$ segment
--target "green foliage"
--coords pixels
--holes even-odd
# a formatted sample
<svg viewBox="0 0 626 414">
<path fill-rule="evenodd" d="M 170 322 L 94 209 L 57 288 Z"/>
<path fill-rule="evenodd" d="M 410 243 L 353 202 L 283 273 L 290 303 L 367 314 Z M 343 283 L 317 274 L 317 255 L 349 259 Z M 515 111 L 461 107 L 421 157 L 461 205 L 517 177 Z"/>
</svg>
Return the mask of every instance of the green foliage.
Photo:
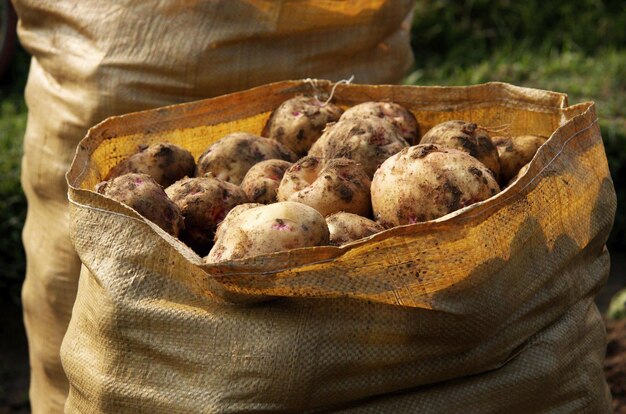
<svg viewBox="0 0 626 414">
<path fill-rule="evenodd" d="M 25 270 L 25 258 L 21 238 L 21 233 L 26 213 L 26 201 L 20 185 L 20 167 L 22 152 L 22 141 L 26 124 L 26 107 L 23 97 L 23 92 L 26 80 L 29 58 L 21 48 L 15 58 L 12 66 L 0 85 L 0 178 L 0 249 L 0 301 L 8 300 L 19 301 L 20 290 Z"/>
<path fill-rule="evenodd" d="M 467 0 L 462 2 L 449 0 L 417 0 L 412 33 L 412 43 L 418 59 L 418 65 L 452 62 L 463 65 L 487 59 L 497 50 L 539 50 L 540 55 L 544 49 L 571 50 L 592 54 L 599 45 L 626 45 L 626 3 L 620 0 L 583 0 L 572 2 L 531 1 L 517 2 L 510 0 Z"/>
<path fill-rule="evenodd" d="M 26 125 L 26 113 L 22 102 L 18 101 L 5 100 L 0 103 L 0 174 L 3 178 L 0 182 L 0 235 L 0 251 L 3 252 L 1 263 L 3 277 L 0 277 L 0 296 L 8 295 L 15 299 L 19 294 L 19 286 L 24 274 L 24 254 L 20 237 L 25 217 L 26 203 L 19 182 L 20 163 L 22 152 L 21 139 Z"/>
<path fill-rule="evenodd" d="M 618 320 L 626 318 L 626 289 L 624 289 L 619 292 L 613 296 L 607 312 L 607 316 L 609 319 Z"/>
</svg>

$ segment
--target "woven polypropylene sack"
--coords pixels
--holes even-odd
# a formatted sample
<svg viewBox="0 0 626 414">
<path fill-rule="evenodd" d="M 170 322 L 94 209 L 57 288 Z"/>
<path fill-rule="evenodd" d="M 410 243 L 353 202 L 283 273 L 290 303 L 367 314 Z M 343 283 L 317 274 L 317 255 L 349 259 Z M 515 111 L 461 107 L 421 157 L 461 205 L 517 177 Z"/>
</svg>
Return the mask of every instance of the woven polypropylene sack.
<svg viewBox="0 0 626 414">
<path fill-rule="evenodd" d="M 314 247 L 206 266 L 189 248 L 131 209 L 92 191 L 110 168 L 142 144 L 168 141 L 184 146 L 197 156 L 212 142 L 233 131 L 260 132 L 271 110 L 284 100 L 300 93 L 329 94 L 331 83 L 294 81 L 277 83 L 218 98 L 112 118 L 93 128 L 81 143 L 67 177 L 70 186 L 71 236 L 83 265 L 73 316 L 62 346 L 62 363 L 71 384 L 66 412 L 157 413 L 186 412 L 270 412 L 581 413 L 609 413 L 610 397 L 602 371 L 606 333 L 593 298 L 608 276 L 609 258 L 605 243 L 614 218 L 616 202 L 593 103 L 568 106 L 565 95 L 495 83 L 466 87 L 434 87 L 337 85 L 332 100 L 344 108 L 367 100 L 391 100 L 409 108 L 418 118 L 422 132 L 444 120 L 467 119 L 511 135 L 536 134 L 551 137 L 537 152 L 526 174 L 498 195 L 434 221 L 394 228 L 343 247 Z"/>
<path fill-rule="evenodd" d="M 337 80 L 355 75 L 356 82 L 385 83 L 400 81 L 412 62 L 409 35 L 412 0 L 290 1 L 222 0 L 205 1 L 173 0 L 156 2 L 81 0 L 13 0 L 20 19 L 19 32 L 21 42 L 33 57 L 26 92 L 29 115 L 25 138 L 22 183 L 29 203 L 24 235 L 28 266 L 23 291 L 24 318 L 28 337 L 31 372 L 30 400 L 33 413 L 61 412 L 68 390 L 59 355 L 60 345 L 69 321 L 77 287 L 80 263 L 69 238 L 69 219 L 64 175 L 68 170 L 75 148 L 90 127 L 109 116 L 219 95 L 274 81 L 299 77 L 322 77 Z"/>
</svg>

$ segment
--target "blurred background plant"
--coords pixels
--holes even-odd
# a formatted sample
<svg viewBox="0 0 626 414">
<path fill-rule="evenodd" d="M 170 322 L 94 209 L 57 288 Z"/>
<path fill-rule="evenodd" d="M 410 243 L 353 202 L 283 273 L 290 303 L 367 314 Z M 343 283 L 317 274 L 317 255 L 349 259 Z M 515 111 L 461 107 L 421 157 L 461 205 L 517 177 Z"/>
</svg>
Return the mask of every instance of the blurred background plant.
<svg viewBox="0 0 626 414">
<path fill-rule="evenodd" d="M 626 32 L 626 2 L 615 0 L 583 0 L 575 2 L 557 2 L 537 1 L 515 2 L 511 0 L 472 0 L 461 2 L 446 0 L 417 0 L 412 33 L 412 42 L 416 60 L 414 69 L 404 82 L 419 85 L 463 85 L 494 81 L 503 81 L 519 85 L 569 93 L 571 104 L 591 100 L 596 102 L 603 136 L 620 207 L 626 202 Z M 18 48 L 7 71 L 0 82 L 0 232 L 0 301 L 9 299 L 17 302 L 24 271 L 24 258 L 20 238 L 26 207 L 19 183 L 19 169 L 26 115 L 23 93 L 30 59 L 23 50 Z M 626 252 L 626 210 L 619 210 L 609 244 L 612 252 Z"/>
<path fill-rule="evenodd" d="M 24 276 L 25 262 L 21 239 L 21 233 L 26 213 L 26 203 L 19 181 L 22 150 L 22 139 L 26 124 L 26 107 L 23 96 L 29 64 L 29 58 L 25 51 L 17 44 L 15 33 L 15 17 L 7 2 L 0 0 L 0 178 L 0 302 L 8 300 L 18 303 L 21 284 Z"/>
</svg>

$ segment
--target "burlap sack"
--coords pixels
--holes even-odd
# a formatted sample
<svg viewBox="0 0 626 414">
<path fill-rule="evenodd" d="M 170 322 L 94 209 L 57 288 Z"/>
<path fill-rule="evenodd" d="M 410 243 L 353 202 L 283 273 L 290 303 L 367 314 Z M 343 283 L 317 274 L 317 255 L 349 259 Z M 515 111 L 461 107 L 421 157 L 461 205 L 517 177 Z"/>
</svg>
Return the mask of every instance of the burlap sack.
<svg viewBox="0 0 626 414">
<path fill-rule="evenodd" d="M 615 215 L 615 195 L 592 102 L 568 107 L 565 95 L 495 83 L 469 87 L 337 86 L 333 100 L 344 107 L 366 100 L 390 99 L 412 109 L 424 130 L 443 120 L 470 119 L 488 128 L 505 128 L 510 135 L 529 133 L 551 136 L 537 154 L 525 176 L 497 196 L 435 221 L 395 228 L 342 248 L 330 247 L 308 248 L 208 266 L 191 250 L 127 207 L 91 191 L 110 168 L 141 144 L 168 141 L 185 146 L 198 156 L 211 142 L 232 131 L 260 132 L 270 110 L 288 97 L 313 91 L 307 82 L 282 82 L 223 97 L 108 119 L 94 128 L 81 143 L 67 177 L 70 187 L 71 237 L 84 265 L 70 325 L 62 346 L 62 362 L 71 384 L 65 412 L 152 413 L 191 412 L 244 412 L 605 413 L 610 411 L 610 396 L 602 372 L 605 341 L 604 326 L 592 298 L 608 276 L 609 256 L 604 245 Z M 317 93 L 331 89 L 327 82 L 317 82 Z"/>
<path fill-rule="evenodd" d="M 31 366 L 30 401 L 34 413 L 61 412 L 69 387 L 60 363 L 59 348 L 70 317 L 77 287 L 80 264 L 69 239 L 65 173 L 68 169 L 77 144 L 85 136 L 87 129 L 108 116 L 218 95 L 274 81 L 299 77 L 322 77 L 338 80 L 354 74 L 358 82 L 384 83 L 398 82 L 413 62 L 409 43 L 410 11 L 414 4 L 411 0 L 291 1 L 230 0 L 206 1 L 175 0 L 154 2 L 82 0 L 13 0 L 20 19 L 19 34 L 21 42 L 33 56 L 26 93 L 29 115 L 25 139 L 22 182 L 30 206 L 23 237 L 28 261 L 23 300 Z"/>
</svg>

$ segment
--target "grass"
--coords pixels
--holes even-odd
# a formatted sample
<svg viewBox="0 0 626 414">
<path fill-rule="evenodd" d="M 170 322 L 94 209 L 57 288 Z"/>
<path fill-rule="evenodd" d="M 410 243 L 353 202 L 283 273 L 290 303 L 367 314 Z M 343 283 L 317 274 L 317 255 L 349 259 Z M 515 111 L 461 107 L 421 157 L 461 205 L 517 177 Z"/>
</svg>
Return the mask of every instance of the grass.
<svg viewBox="0 0 626 414">
<path fill-rule="evenodd" d="M 22 141 L 26 125 L 27 111 L 23 96 L 29 59 L 24 50 L 19 50 L 12 66 L 0 86 L 0 177 L 0 235 L 0 249 L 3 253 L 0 257 L 0 301 L 11 300 L 15 302 L 19 301 L 20 290 L 25 270 L 25 257 L 21 240 L 21 233 L 26 213 L 26 202 L 20 184 L 20 165 L 22 154 Z"/>
<path fill-rule="evenodd" d="M 417 66 L 444 66 L 449 63 L 465 66 L 469 63 L 489 60 L 496 51 L 508 51 L 531 50 L 543 57 L 549 49 L 578 51 L 591 56 L 600 44 L 622 48 L 626 43 L 626 3 L 620 0 L 581 0 L 574 2 L 554 2 L 535 0 L 516 2 L 509 0 L 467 0 L 460 2 L 449 0 L 417 0 L 412 31 L 412 45 L 419 58 Z"/>
<path fill-rule="evenodd" d="M 0 182 L 0 232 L 3 236 L 0 240 L 0 249 L 3 253 L 2 263 L 3 275 L 0 279 L 0 291 L 14 299 L 19 295 L 19 285 L 24 273 L 24 256 L 20 236 L 26 212 L 26 203 L 19 182 L 20 161 L 22 153 L 21 141 L 26 123 L 26 111 L 22 100 L 5 100 L 0 103 L 0 154 L 0 174 L 3 178 Z"/>
</svg>

